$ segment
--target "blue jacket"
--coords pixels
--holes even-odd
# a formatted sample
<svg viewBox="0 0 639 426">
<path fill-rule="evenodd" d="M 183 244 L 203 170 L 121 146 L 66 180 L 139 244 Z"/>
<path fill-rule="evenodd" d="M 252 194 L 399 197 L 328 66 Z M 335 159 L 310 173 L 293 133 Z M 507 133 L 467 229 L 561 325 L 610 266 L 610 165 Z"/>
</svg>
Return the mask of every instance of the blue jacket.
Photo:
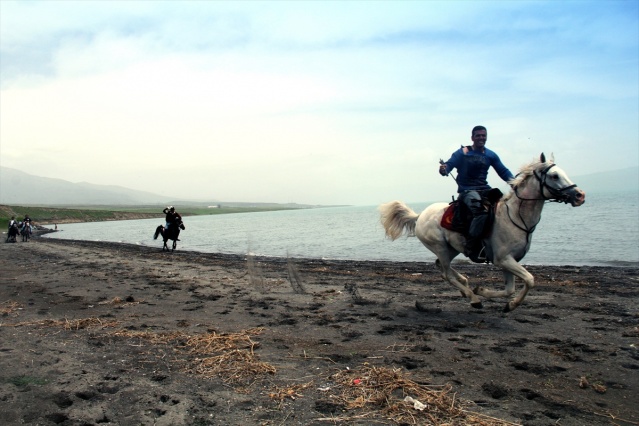
<svg viewBox="0 0 639 426">
<path fill-rule="evenodd" d="M 445 163 L 446 167 L 446 173 L 450 173 L 453 169 L 457 169 L 457 181 L 459 193 L 469 190 L 483 190 L 490 189 L 487 180 L 488 171 L 491 165 L 503 181 L 507 182 L 514 178 L 509 169 L 502 163 L 498 155 L 494 152 L 484 147 L 484 152 L 476 152 L 470 147 L 463 147 L 453 153 L 450 159 Z"/>
</svg>

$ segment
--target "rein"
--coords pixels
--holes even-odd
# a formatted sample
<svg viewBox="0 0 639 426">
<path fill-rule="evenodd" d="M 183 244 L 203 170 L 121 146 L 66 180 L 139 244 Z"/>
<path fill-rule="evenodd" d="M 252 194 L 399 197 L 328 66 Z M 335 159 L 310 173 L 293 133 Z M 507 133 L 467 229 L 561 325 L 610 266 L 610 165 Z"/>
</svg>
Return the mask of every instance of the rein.
<svg viewBox="0 0 639 426">
<path fill-rule="evenodd" d="M 510 212 L 509 207 L 507 203 L 505 204 L 508 217 L 513 225 L 517 228 L 522 231 L 526 234 L 526 244 L 528 244 L 530 236 L 535 230 L 541 219 L 531 227 L 528 227 L 524 219 L 521 215 L 521 206 L 525 200 L 520 198 L 521 202 L 520 201 L 520 206 L 518 214 L 520 219 L 523 224 L 523 227 L 517 224 L 512 218 Z"/>
</svg>

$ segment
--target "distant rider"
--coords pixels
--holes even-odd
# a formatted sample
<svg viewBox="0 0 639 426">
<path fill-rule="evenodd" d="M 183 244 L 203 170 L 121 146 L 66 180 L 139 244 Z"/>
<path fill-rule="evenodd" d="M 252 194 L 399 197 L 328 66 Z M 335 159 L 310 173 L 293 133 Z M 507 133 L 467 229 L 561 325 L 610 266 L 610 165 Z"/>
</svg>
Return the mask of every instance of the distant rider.
<svg viewBox="0 0 639 426">
<path fill-rule="evenodd" d="M 15 216 L 12 216 L 8 224 L 8 229 L 6 242 L 16 242 L 16 237 L 19 233 L 19 226 L 15 219 Z"/>
<path fill-rule="evenodd" d="M 482 205 L 482 195 L 486 194 L 491 188 L 488 184 L 487 179 L 488 170 L 492 166 L 502 180 L 508 182 L 514 178 L 511 172 L 501 161 L 498 155 L 485 147 L 487 136 L 487 129 L 482 126 L 477 126 L 472 129 L 471 138 L 473 145 L 463 146 L 452 154 L 451 158 L 440 165 L 439 172 L 442 176 L 447 176 L 453 169 L 457 169 L 458 199 L 467 206 L 473 217 L 467 238 L 464 254 L 475 262 L 484 262 L 478 256 L 481 249 L 481 239 L 485 224 L 489 214 Z"/>
<path fill-rule="evenodd" d="M 30 215 L 25 215 L 25 217 L 23 221 L 22 222 L 22 228 L 26 230 L 30 236 L 32 233 L 31 220 L 29 216 Z"/>
<path fill-rule="evenodd" d="M 165 228 L 167 230 L 172 226 L 175 224 L 177 227 L 177 225 L 182 219 L 180 214 L 176 212 L 174 207 L 172 206 L 168 206 L 162 211 L 166 215 L 165 219 L 166 223 Z"/>
</svg>

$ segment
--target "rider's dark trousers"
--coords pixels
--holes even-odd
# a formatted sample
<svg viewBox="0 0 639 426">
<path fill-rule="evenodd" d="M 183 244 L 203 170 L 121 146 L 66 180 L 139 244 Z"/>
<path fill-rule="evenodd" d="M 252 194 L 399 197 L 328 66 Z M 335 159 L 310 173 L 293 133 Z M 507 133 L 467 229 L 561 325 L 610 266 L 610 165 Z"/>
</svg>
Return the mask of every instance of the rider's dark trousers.
<svg viewBox="0 0 639 426">
<path fill-rule="evenodd" d="M 488 217 L 488 213 L 482 204 L 482 200 L 481 193 L 478 191 L 471 190 L 460 193 L 459 197 L 462 202 L 467 206 L 471 213 L 473 218 L 469 230 L 468 239 L 466 245 L 467 248 L 472 248 L 479 243 L 481 237 Z"/>
</svg>

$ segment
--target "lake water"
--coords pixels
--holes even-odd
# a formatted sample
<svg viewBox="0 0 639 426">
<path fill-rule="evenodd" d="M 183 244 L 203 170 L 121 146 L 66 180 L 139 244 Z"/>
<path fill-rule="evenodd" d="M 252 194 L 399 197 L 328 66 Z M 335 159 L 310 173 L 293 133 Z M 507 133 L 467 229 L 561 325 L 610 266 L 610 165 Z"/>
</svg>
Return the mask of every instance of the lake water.
<svg viewBox="0 0 639 426">
<path fill-rule="evenodd" d="M 212 253 L 243 254 L 250 253 L 267 256 L 360 260 L 413 261 L 434 261 L 435 257 L 415 238 L 401 238 L 393 242 L 385 238 L 376 206 L 361 207 L 357 206 L 253 213 L 230 214 L 184 217 L 186 230 L 181 233 L 178 250 Z M 547 203 L 544 208 L 541 221 L 533 235 L 531 249 L 522 264 L 574 265 L 639 266 L 639 191 L 630 193 L 588 194 L 586 203 L 578 208 L 556 203 Z M 50 238 L 121 242 L 161 248 L 163 242 L 151 239 L 155 229 L 164 220 L 158 219 L 85 223 L 57 225 L 60 232 L 45 235 Z M 418 213 L 430 203 L 408 204 Z"/>
</svg>

